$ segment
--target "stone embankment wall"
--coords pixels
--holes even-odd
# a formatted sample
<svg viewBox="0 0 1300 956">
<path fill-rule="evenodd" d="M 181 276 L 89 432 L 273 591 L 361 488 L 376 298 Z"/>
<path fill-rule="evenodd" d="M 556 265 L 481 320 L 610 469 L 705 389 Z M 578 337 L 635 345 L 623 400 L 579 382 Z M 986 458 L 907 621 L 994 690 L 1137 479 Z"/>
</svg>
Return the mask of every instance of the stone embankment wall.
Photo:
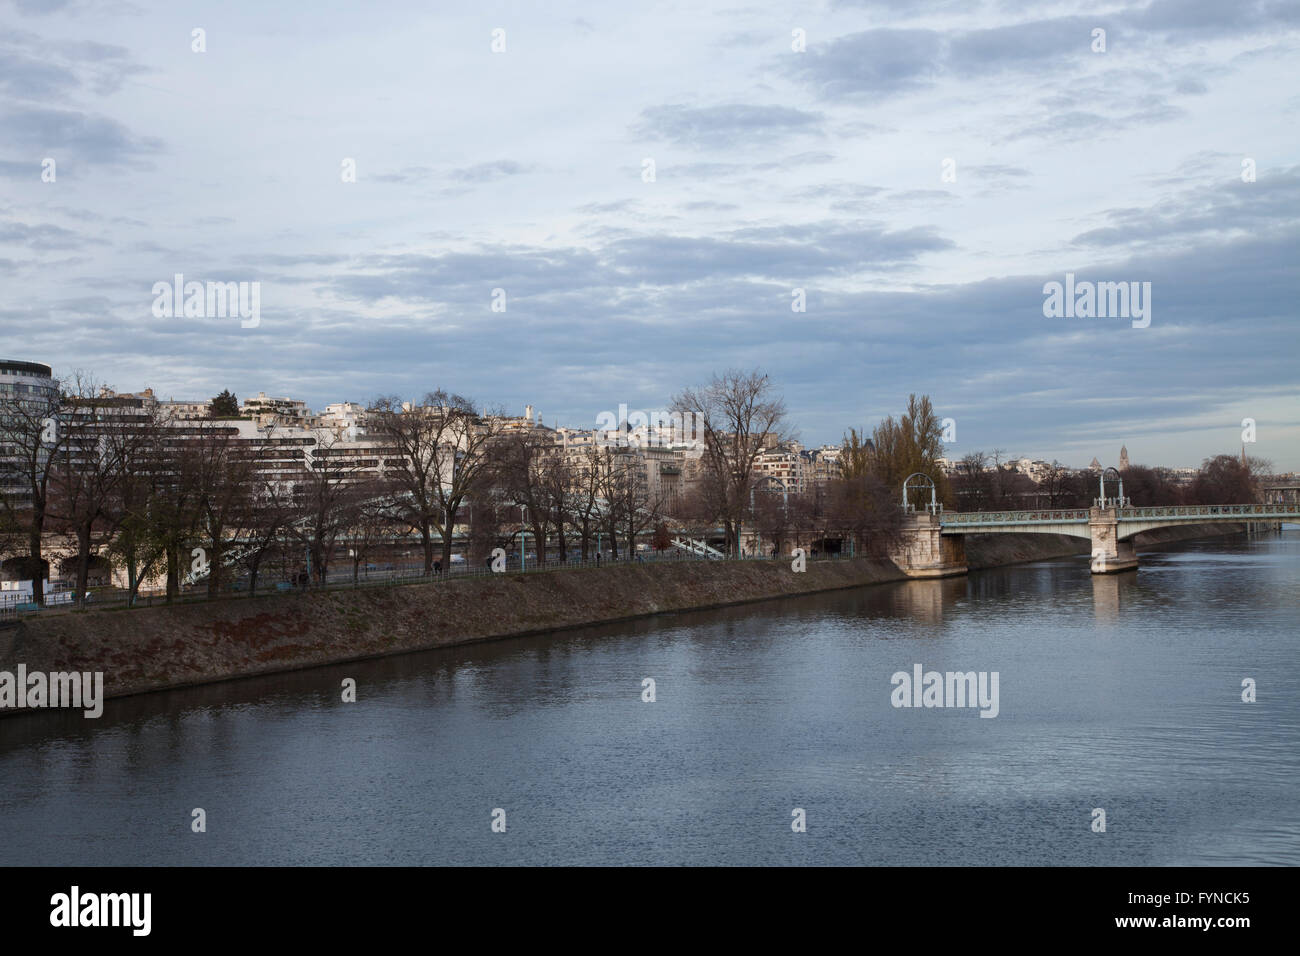
<svg viewBox="0 0 1300 956">
<path fill-rule="evenodd" d="M 23 662 L 29 672 L 103 671 L 105 695 L 110 697 L 614 621 L 666 612 L 698 609 L 904 580 L 897 566 L 881 558 L 808 562 L 805 573 L 793 573 L 789 561 L 630 564 L 552 573 L 504 574 L 441 582 L 289 594 L 132 610 L 93 610 L 31 618 L 0 632 L 0 670 L 13 672 Z M 989 535 L 969 537 L 966 554 L 973 569 L 1089 552 L 1086 540 L 1046 535 Z M 1235 526 L 1170 530 L 1152 534 L 1160 542 L 1237 530 Z M 2 709 L 0 716 L 23 711 Z"/>
</svg>

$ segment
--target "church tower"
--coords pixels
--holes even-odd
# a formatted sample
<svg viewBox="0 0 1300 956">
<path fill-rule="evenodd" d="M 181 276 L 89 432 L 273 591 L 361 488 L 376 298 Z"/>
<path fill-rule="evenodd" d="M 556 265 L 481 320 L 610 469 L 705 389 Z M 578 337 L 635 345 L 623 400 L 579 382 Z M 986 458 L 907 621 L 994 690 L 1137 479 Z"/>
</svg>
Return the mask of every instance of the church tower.
<svg viewBox="0 0 1300 956">
<path fill-rule="evenodd" d="M 1119 459 L 1119 466 L 1118 470 L 1122 472 L 1128 470 L 1129 466 L 1129 459 L 1126 446 L 1122 446 L 1121 449 Z"/>
</svg>

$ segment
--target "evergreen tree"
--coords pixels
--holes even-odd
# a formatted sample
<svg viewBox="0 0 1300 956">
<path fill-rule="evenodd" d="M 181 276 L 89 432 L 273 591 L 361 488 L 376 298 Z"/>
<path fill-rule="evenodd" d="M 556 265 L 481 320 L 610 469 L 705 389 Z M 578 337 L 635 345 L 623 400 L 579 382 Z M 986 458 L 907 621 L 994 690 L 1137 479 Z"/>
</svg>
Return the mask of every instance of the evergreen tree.
<svg viewBox="0 0 1300 956">
<path fill-rule="evenodd" d="M 239 406 L 236 396 L 228 390 L 224 390 L 212 399 L 209 416 L 214 419 L 235 418 L 239 417 Z"/>
</svg>

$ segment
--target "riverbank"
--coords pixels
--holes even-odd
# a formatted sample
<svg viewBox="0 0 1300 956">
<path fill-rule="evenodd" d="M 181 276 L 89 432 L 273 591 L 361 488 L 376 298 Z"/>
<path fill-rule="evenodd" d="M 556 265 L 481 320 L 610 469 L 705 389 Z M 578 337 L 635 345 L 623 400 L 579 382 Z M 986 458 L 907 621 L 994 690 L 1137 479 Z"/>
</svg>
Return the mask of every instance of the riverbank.
<svg viewBox="0 0 1300 956">
<path fill-rule="evenodd" d="M 14 671 L 21 662 L 30 672 L 103 671 L 106 698 L 323 665 L 553 631 L 677 611 L 695 610 L 905 580 L 903 573 L 888 559 L 859 558 L 809 562 L 805 573 L 793 573 L 787 561 L 626 564 L 553 573 L 503 574 L 436 583 L 421 582 L 390 587 L 266 595 L 250 599 L 131 610 L 111 609 L 24 619 L 18 626 L 0 631 L 0 670 Z M 1062 535 L 971 535 L 966 544 L 971 570 L 1087 553 L 1088 542 Z M 1155 544 L 1239 532 L 1238 524 L 1166 529 L 1138 537 L 1138 549 Z M 23 712 L 0 708 L 0 715 Z"/>
</svg>

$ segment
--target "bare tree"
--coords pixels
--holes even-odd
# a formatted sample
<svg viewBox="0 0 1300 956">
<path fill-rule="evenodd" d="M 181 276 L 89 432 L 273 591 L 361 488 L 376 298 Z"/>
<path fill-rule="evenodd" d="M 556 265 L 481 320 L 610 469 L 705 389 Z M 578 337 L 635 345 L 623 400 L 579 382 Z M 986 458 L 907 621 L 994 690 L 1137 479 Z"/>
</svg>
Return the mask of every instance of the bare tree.
<svg viewBox="0 0 1300 956">
<path fill-rule="evenodd" d="M 159 430 L 153 469 L 143 517 L 144 534 L 160 555 L 159 561 L 165 575 L 166 600 L 169 604 L 179 596 L 182 580 L 182 570 L 186 565 L 201 519 L 205 464 L 205 455 L 192 439 L 202 434 L 203 427 L 185 423 Z"/>
<path fill-rule="evenodd" d="M 707 481 L 718 498 L 718 511 L 730 542 L 734 542 L 738 556 L 740 527 L 749 504 L 750 491 L 755 479 L 755 463 L 763 449 L 788 441 L 791 437 L 785 429 L 785 404 L 774 392 L 768 376 L 756 370 L 751 372 L 728 371 L 701 388 L 684 390 L 672 402 L 672 411 L 702 424 L 704 449 L 702 459 Z"/>
<path fill-rule="evenodd" d="M 629 479 L 613 449 L 605 446 L 593 460 L 597 493 L 596 504 L 598 525 L 609 538 L 612 557 L 617 562 L 619 554 L 618 541 L 625 498 L 624 487 Z"/>
<path fill-rule="evenodd" d="M 569 472 L 572 483 L 571 512 L 573 525 L 580 538 L 581 555 L 583 562 L 588 561 L 591 543 L 599 526 L 600 516 L 601 472 L 600 449 L 588 448 L 579 460 L 569 468 Z"/>
<path fill-rule="evenodd" d="M 636 538 L 641 532 L 657 523 L 662 513 L 662 501 L 649 491 L 634 450 L 630 450 L 614 456 L 619 476 L 617 481 L 612 484 L 613 491 L 618 497 L 617 511 L 628 548 L 630 559 L 636 556 Z"/>
<path fill-rule="evenodd" d="M 761 538 L 771 543 L 771 547 L 778 553 L 785 550 L 786 539 L 788 538 L 787 513 L 788 493 L 783 495 L 779 490 L 771 487 L 767 482 L 755 489 L 754 504 L 749 520 Z"/>
<path fill-rule="evenodd" d="M 1047 496 L 1048 507 L 1052 508 L 1065 507 L 1073 493 L 1070 470 L 1058 461 L 1054 459 L 1051 464 L 1046 468 L 1039 483 L 1041 492 Z"/>
<path fill-rule="evenodd" d="M 297 519 L 289 525 L 290 532 L 306 548 L 311 564 L 311 573 L 319 584 L 324 586 L 335 543 L 347 524 L 350 516 L 346 507 L 351 480 L 357 471 L 357 465 L 344 449 L 337 447 L 340 443 L 335 436 L 326 436 L 306 451 L 303 471 L 296 484 L 295 499 L 299 506 Z"/>
<path fill-rule="evenodd" d="M 166 555 L 152 521 L 154 495 L 164 493 L 169 460 L 168 443 L 164 437 L 172 421 L 156 406 L 144 407 L 133 428 L 134 440 L 125 444 L 121 461 L 122 473 L 109 506 L 116 515 L 116 532 L 107 550 L 110 554 L 121 561 L 127 575 L 127 606 L 134 606 L 142 584 L 154 574 Z"/>
<path fill-rule="evenodd" d="M 239 441 L 235 429 L 218 423 L 203 422 L 197 425 L 198 434 L 187 441 L 193 457 L 195 483 L 197 531 L 202 535 L 207 553 L 207 589 L 210 597 L 219 593 L 224 577 L 228 538 L 239 538 L 242 529 L 239 520 L 247 511 L 247 500 L 254 490 L 258 461 L 256 455 Z"/>
<path fill-rule="evenodd" d="M 493 476 L 506 500 L 521 511 L 521 521 L 530 526 L 536 543 L 538 564 L 546 564 L 546 542 L 554 517 L 552 491 L 547 480 L 549 446 L 532 433 L 519 432 L 502 438 L 497 447 L 496 465 Z"/>
<path fill-rule="evenodd" d="M 852 478 L 841 478 L 831 482 L 823 512 L 828 518 L 827 524 L 841 534 L 841 540 L 846 537 L 853 539 L 855 553 L 883 552 L 888 544 L 896 540 L 901 526 L 902 512 L 895 494 L 873 474 L 862 474 Z"/>
<path fill-rule="evenodd" d="M 426 575 L 432 573 L 435 531 L 441 538 L 443 565 L 450 566 L 454 531 L 461 506 L 478 487 L 493 466 L 494 447 L 501 432 L 499 417 L 481 412 L 470 399 L 438 390 L 428 393 L 420 407 L 405 405 L 396 398 L 380 398 L 370 407 L 369 430 L 385 439 L 398 457 L 390 463 L 388 472 L 399 492 L 393 498 L 391 513 L 420 534 Z"/>
<path fill-rule="evenodd" d="M 341 506 L 343 513 L 342 523 L 352 565 L 354 586 L 359 583 L 361 565 L 391 536 L 393 528 L 384 504 L 387 488 L 378 481 L 358 482 L 348 488 Z"/>
<path fill-rule="evenodd" d="M 568 556 L 568 531 L 572 524 L 573 512 L 581 497 L 581 492 L 569 463 L 559 449 L 551 449 L 543 460 L 540 478 L 543 491 L 542 496 L 550 511 L 550 521 L 555 530 L 558 558 L 561 563 L 566 563 Z"/>
<path fill-rule="evenodd" d="M 0 392 L 0 444 L 5 447 L 4 506 L 11 526 L 24 528 L 27 546 L 21 574 L 31 576 L 33 583 L 33 602 L 44 604 L 44 582 L 47 576 L 47 563 L 42 556 L 43 537 L 48 516 L 50 482 L 55 464 L 68 438 L 60 384 L 56 382 L 47 389 L 19 392 L 6 389 Z"/>
<path fill-rule="evenodd" d="M 256 489 L 246 500 L 240 522 L 243 529 L 243 542 L 235 561 L 248 574 L 250 597 L 255 595 L 259 577 L 268 560 L 274 557 L 287 535 L 287 529 L 297 515 L 291 487 L 277 480 L 264 478 L 259 480 Z"/>
<path fill-rule="evenodd" d="M 70 533 L 76 540 L 75 574 L 76 578 L 75 599 L 78 606 L 85 606 L 90 562 L 96 544 L 110 541 L 125 515 L 117 506 L 121 485 L 128 479 L 128 464 L 137 458 L 137 449 L 150 437 L 149 416 L 140 399 L 116 396 L 111 390 L 100 386 L 87 376 L 79 373 L 64 398 L 65 426 L 69 434 L 55 455 L 50 485 L 49 508 L 51 518 Z"/>
</svg>

